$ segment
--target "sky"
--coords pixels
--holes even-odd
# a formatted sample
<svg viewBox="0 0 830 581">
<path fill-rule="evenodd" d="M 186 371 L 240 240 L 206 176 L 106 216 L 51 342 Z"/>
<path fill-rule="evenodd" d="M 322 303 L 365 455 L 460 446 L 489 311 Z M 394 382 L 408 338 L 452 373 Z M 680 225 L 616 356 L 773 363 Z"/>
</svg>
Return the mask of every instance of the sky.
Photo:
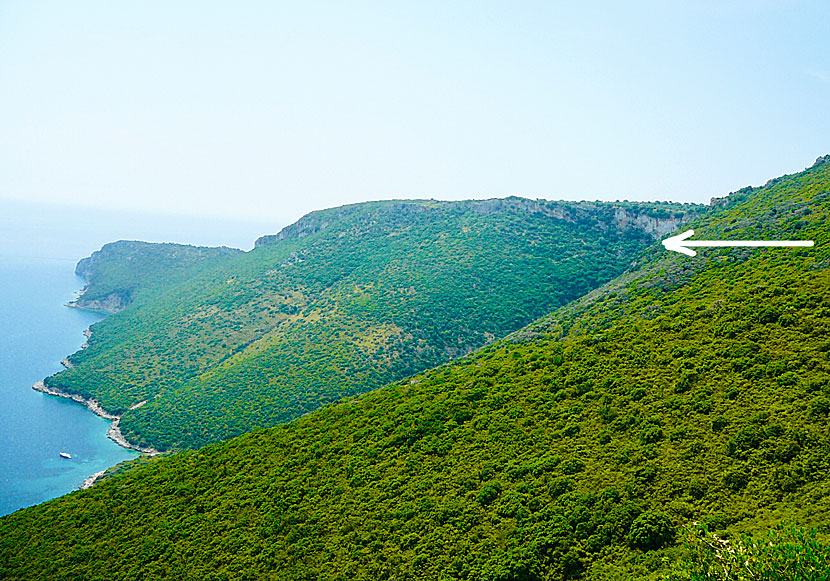
<svg viewBox="0 0 830 581">
<path fill-rule="evenodd" d="M 0 267 L 13 261 L 38 262 L 43 260 L 68 262 L 67 267 L 71 270 L 76 262 L 108 243 L 118 240 L 139 240 L 149 242 L 170 242 L 206 246 L 227 246 L 248 250 L 252 249 L 256 239 L 263 235 L 277 233 L 287 222 L 280 220 L 249 220 L 232 217 L 178 214 L 155 211 L 98 208 L 65 204 L 59 202 L 43 203 L 0 199 Z"/>
<path fill-rule="evenodd" d="M 666 200 L 702 202 L 785 173 L 799 171 L 830 150 L 830 3 L 822 1 L 489 2 L 485 1 L 351 2 L 206 1 L 4 0 L 0 4 L 0 201 L 12 201 L 285 224 L 312 210 L 366 200 L 397 198 L 465 199 L 514 195 L 547 199 Z"/>
</svg>

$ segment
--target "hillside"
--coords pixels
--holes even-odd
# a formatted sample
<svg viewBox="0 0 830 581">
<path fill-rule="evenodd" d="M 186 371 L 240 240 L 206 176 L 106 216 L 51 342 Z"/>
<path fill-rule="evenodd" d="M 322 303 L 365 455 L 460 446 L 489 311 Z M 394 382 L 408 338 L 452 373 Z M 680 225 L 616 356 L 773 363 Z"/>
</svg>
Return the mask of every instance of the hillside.
<svg viewBox="0 0 830 581">
<path fill-rule="evenodd" d="M 87 284 L 80 296 L 70 306 L 113 313 L 125 309 L 134 299 L 136 294 L 151 292 L 154 288 L 172 284 L 191 276 L 197 271 L 211 266 L 227 258 L 241 254 L 241 250 L 222 247 L 211 248 L 169 243 L 150 243 L 135 241 L 119 241 L 106 245 L 78 263 L 74 272 L 86 280 Z"/>
<path fill-rule="evenodd" d="M 90 282 L 81 299 L 90 307 L 108 301 L 124 310 L 93 326 L 89 347 L 69 357 L 74 367 L 46 380 L 47 387 L 96 399 L 107 410 L 122 417 L 119 428 L 132 443 L 163 449 L 195 447 L 287 421 L 342 397 L 362 393 L 468 353 L 519 328 L 618 275 L 655 239 L 701 211 L 702 207 L 676 204 L 590 203 L 547 202 L 510 198 L 467 202 L 410 201 L 365 203 L 312 213 L 274 236 L 263 237 L 249 253 L 130 243 L 111 244 L 78 265 Z"/>
<path fill-rule="evenodd" d="M 528 328 L 460 360 L 341 403 L 328 406 L 288 424 L 146 463 L 93 487 L 0 519 L 0 576 L 11 578 L 60 578 L 419 579 L 597 579 L 659 578 L 685 550 L 677 545 L 680 525 L 695 520 L 714 528 L 760 532 L 783 520 L 830 534 L 830 361 L 830 156 L 808 170 L 730 195 L 692 225 L 701 237 L 814 239 L 817 247 L 804 250 L 704 250 L 694 259 L 654 249 L 642 255 L 638 268 Z M 817 559 L 828 549 L 818 544 Z"/>
</svg>

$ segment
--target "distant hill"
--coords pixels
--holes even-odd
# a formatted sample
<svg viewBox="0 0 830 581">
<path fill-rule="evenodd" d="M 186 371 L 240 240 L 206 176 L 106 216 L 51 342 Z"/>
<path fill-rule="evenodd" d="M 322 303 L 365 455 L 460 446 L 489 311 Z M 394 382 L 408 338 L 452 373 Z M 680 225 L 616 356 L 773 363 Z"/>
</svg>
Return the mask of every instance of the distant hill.
<svg viewBox="0 0 830 581">
<path fill-rule="evenodd" d="M 401 201 L 366 203 L 314 212 L 278 234 L 261 238 L 252 252 L 127 242 L 112 243 L 79 263 L 78 270 L 89 282 L 77 305 L 120 312 L 93 326 L 89 347 L 69 357 L 74 367 L 46 380 L 47 387 L 96 399 L 107 410 L 121 416 L 120 428 L 130 441 L 163 449 L 195 447 L 294 419 L 342 397 L 360 393 L 464 355 L 513 331 L 620 274 L 654 240 L 702 211 L 701 205 L 551 202 L 509 198 L 467 202 Z"/>
<path fill-rule="evenodd" d="M 124 240 L 108 244 L 77 263 L 75 272 L 87 281 L 87 285 L 79 297 L 70 303 L 71 306 L 114 313 L 124 309 L 133 301 L 135 294 L 178 282 L 193 275 L 198 270 L 215 264 L 230 257 L 242 254 L 241 250 L 222 247 L 214 248 L 165 243 L 161 244 Z"/>
<path fill-rule="evenodd" d="M 666 253 L 657 243 L 639 256 L 638 267 L 528 327 L 459 360 L 309 414 L 290 423 L 164 458 L 150 460 L 92 487 L 0 519 L 0 576 L 11 578 L 78 578 L 479 579 L 483 580 L 658 579 L 692 559 L 681 543 L 683 526 L 697 521 L 722 534 L 763 531 L 782 521 L 817 528 L 820 536 L 807 550 L 804 544 L 782 546 L 779 573 L 825 560 L 824 566 L 799 578 L 827 578 L 826 539 L 830 531 L 830 361 L 830 158 L 822 158 L 811 169 L 732 194 L 690 225 L 704 238 L 815 239 L 816 248 L 793 250 L 704 250 L 695 258 Z"/>
</svg>

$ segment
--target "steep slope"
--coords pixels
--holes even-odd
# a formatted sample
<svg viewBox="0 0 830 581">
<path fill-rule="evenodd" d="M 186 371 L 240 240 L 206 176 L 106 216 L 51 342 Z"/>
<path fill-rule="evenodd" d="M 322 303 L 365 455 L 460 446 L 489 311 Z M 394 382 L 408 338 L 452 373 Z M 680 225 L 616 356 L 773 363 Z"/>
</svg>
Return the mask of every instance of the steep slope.
<svg viewBox="0 0 830 581">
<path fill-rule="evenodd" d="M 731 196 L 693 226 L 702 237 L 769 237 L 814 239 L 817 247 L 807 250 L 705 251 L 693 259 L 653 249 L 637 270 L 520 333 L 451 364 L 308 415 L 288 424 L 150 462 L 83 491 L 0 519 L 0 574 L 10 578 L 132 578 L 136 577 L 322 579 L 606 579 L 657 578 L 683 551 L 675 545 L 677 525 L 696 519 L 715 529 L 762 530 L 784 519 L 830 534 L 830 361 L 830 157 L 807 170 Z"/>
<path fill-rule="evenodd" d="M 295 418 L 341 397 L 364 392 L 469 352 L 524 325 L 618 275 L 655 237 L 700 211 L 700 207 L 663 204 L 561 203 L 512 199 L 469 202 L 384 202 L 361 204 L 312 213 L 276 236 L 262 238 L 253 251 L 211 263 L 207 269 L 156 261 L 166 275 L 134 296 L 128 308 L 94 326 L 89 347 L 69 358 L 75 367 L 45 380 L 48 387 L 97 399 L 105 409 L 122 416 L 120 428 L 130 441 L 159 448 L 194 447 Z M 91 276 L 84 298 L 117 294 L 155 264 L 148 257 L 137 271 L 109 246 L 105 253 L 79 265 Z"/>
</svg>

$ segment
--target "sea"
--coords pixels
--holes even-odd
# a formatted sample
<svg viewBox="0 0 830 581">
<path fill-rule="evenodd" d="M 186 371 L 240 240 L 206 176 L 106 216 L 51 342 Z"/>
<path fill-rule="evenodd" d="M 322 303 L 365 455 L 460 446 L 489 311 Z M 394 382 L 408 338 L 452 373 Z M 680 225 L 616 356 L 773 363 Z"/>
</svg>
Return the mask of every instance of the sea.
<svg viewBox="0 0 830 581">
<path fill-rule="evenodd" d="M 248 250 L 259 235 L 277 232 L 283 224 L 280 220 L 251 222 L 197 217 L 110 212 L 85 208 L 45 206 L 0 200 L 0 516 L 77 490 L 88 476 L 139 455 L 119 446 L 106 437 L 110 422 L 93 414 L 84 406 L 70 400 L 32 391 L 31 385 L 62 369 L 61 359 L 79 349 L 85 340 L 83 331 L 104 315 L 64 306 L 83 288 L 84 281 L 73 273 L 76 262 L 109 241 L 128 239 L 231 246 Z M 71 459 L 61 458 L 61 451 L 71 455 Z"/>
</svg>

